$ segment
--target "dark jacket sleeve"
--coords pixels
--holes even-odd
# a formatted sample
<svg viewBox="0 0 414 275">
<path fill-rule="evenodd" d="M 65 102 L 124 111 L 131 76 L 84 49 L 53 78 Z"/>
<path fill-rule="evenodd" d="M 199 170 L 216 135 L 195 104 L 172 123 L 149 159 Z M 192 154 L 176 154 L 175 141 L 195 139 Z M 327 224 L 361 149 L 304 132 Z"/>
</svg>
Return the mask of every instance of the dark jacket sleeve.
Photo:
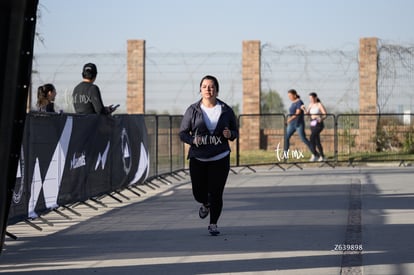
<svg viewBox="0 0 414 275">
<path fill-rule="evenodd" d="M 192 135 L 192 124 L 191 122 L 193 118 L 193 114 L 194 110 L 191 105 L 186 111 L 181 122 L 181 124 L 179 134 L 181 141 L 182 141 L 188 144 L 193 144 L 194 137 Z"/>
</svg>

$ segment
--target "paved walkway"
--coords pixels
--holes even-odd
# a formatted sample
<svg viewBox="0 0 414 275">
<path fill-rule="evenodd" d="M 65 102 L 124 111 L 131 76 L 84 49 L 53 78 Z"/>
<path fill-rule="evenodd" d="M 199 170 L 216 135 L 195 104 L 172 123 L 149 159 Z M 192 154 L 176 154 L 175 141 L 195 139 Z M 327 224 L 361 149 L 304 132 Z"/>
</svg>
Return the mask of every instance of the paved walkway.
<svg viewBox="0 0 414 275">
<path fill-rule="evenodd" d="M 414 167 L 391 167 L 305 167 L 302 171 L 296 167 L 283 171 L 276 167 L 254 167 L 256 173 L 249 169 L 234 168 L 235 174 L 230 174 L 224 197 L 224 209 L 219 222 L 219 228 L 222 234 L 216 237 L 210 236 L 207 231 L 208 219 L 202 221 L 198 216 L 198 204 L 193 200 L 188 176 L 170 177 L 171 184 L 158 181 L 133 192 L 140 193 L 141 197 L 129 191 L 122 192 L 129 200 L 116 194 L 122 204 L 107 196 L 102 201 L 106 206 L 90 202 L 97 210 L 84 205 L 75 208 L 80 217 L 67 210 L 61 211 L 72 219 L 66 219 L 56 213 L 50 213 L 44 217 L 55 226 L 49 226 L 38 220 L 32 221 L 44 229 L 40 232 L 24 223 L 11 226 L 7 230 L 19 237 L 16 241 L 6 238 L 5 248 L 0 257 L 0 273 L 23 274 L 232 274 L 414 274 Z"/>
</svg>

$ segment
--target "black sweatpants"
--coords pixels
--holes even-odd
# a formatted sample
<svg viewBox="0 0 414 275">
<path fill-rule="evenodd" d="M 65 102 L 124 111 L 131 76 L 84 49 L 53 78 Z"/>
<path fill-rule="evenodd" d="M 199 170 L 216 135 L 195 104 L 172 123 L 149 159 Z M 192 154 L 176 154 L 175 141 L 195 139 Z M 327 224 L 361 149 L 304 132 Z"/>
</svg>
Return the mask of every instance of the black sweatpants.
<svg viewBox="0 0 414 275">
<path fill-rule="evenodd" d="M 189 163 L 190 175 L 192 186 L 193 195 L 196 201 L 203 204 L 210 204 L 210 224 L 216 224 L 221 214 L 223 206 L 223 197 L 224 187 L 226 183 L 230 168 L 230 157 L 229 155 L 217 161 L 210 161 L 206 162 L 191 158 Z"/>
<path fill-rule="evenodd" d="M 315 126 L 311 126 L 310 128 L 311 130 L 310 141 L 311 145 L 315 151 L 316 152 L 318 153 L 317 157 L 320 156 L 324 157 L 323 147 L 322 146 L 320 138 L 320 134 L 324 128 L 324 123 L 322 122 L 318 122 Z"/>
</svg>

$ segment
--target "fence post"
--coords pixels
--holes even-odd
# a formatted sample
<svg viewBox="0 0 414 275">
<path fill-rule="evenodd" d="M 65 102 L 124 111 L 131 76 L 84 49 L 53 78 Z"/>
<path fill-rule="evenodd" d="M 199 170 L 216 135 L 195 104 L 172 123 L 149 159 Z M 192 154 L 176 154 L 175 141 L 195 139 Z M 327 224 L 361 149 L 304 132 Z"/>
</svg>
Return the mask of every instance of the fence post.
<svg viewBox="0 0 414 275">
<path fill-rule="evenodd" d="M 127 113 L 131 114 L 135 113 L 140 114 L 145 114 L 145 40 L 128 40 L 127 43 Z"/>
<path fill-rule="evenodd" d="M 255 114 L 260 113 L 260 103 L 261 81 L 261 50 L 260 41 L 243 41 L 242 67 L 243 95 L 243 114 Z M 243 122 L 243 124 L 240 130 L 240 145 L 243 150 L 258 150 L 260 147 L 260 116 L 251 117 Z"/>
<path fill-rule="evenodd" d="M 360 78 L 359 97 L 359 114 L 377 114 L 377 102 L 378 92 L 377 88 L 378 82 L 378 38 L 360 38 L 359 61 L 359 74 Z M 367 116 L 359 116 L 359 136 L 363 137 L 376 135 L 378 118 L 374 115 Z M 375 151 L 375 142 L 364 142 L 358 139 L 357 144 L 358 150 L 367 151 Z"/>
</svg>

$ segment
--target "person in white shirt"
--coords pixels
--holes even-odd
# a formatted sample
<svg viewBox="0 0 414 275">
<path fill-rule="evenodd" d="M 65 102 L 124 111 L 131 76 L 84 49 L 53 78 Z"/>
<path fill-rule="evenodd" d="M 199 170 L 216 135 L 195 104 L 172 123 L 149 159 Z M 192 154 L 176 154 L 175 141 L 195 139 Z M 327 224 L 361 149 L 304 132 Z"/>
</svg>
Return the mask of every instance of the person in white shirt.
<svg viewBox="0 0 414 275">
<path fill-rule="evenodd" d="M 316 93 L 313 92 L 309 94 L 310 103 L 306 109 L 305 113 L 310 116 L 310 128 L 311 132 L 310 139 L 310 143 L 316 153 L 311 156 L 311 161 L 325 161 L 326 159 L 324 155 L 323 148 L 320 138 L 320 134 L 324 128 L 324 120 L 326 119 L 327 115 L 326 109 L 318 97 Z"/>
</svg>

